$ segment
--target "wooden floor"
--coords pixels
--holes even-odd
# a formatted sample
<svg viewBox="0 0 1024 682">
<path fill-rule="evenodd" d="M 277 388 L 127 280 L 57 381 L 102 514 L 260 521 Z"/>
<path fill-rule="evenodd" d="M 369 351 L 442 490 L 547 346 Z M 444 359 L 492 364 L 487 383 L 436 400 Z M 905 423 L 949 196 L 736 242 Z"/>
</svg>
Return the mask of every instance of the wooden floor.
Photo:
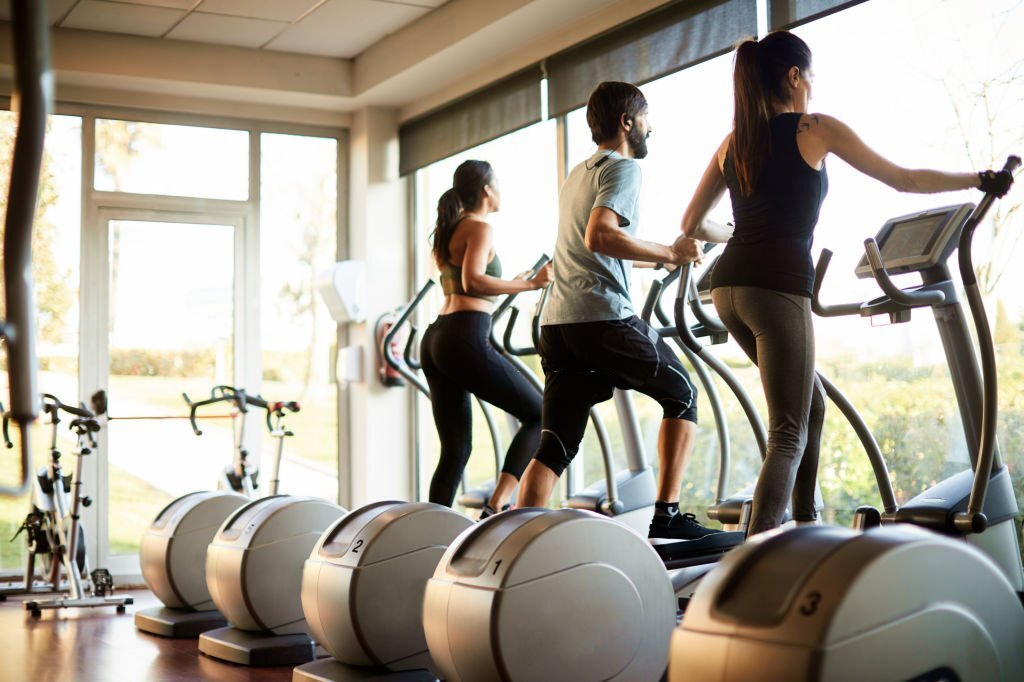
<svg viewBox="0 0 1024 682">
<path fill-rule="evenodd" d="M 291 668 L 247 668 L 219 662 L 197 653 L 197 640 L 168 639 L 144 634 L 135 629 L 132 615 L 135 610 L 159 605 L 159 601 L 148 591 L 119 592 L 118 596 L 134 596 L 136 602 L 127 608 L 127 613 L 118 616 L 113 608 L 47 611 L 39 618 L 33 618 L 23 607 L 24 597 L 11 597 L 0 606 L 0 680 L 14 682 L 112 682 L 205 680 L 219 682 L 257 682 L 286 681 L 291 679 Z M 47 595 L 34 597 L 45 599 Z"/>
</svg>

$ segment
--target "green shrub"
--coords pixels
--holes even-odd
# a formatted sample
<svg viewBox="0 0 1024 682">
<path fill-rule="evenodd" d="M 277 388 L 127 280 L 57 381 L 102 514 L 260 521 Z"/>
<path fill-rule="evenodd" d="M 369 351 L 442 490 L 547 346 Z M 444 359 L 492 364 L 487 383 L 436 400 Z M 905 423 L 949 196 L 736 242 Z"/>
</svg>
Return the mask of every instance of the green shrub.
<svg viewBox="0 0 1024 682">
<path fill-rule="evenodd" d="M 210 368 L 216 364 L 216 349 L 211 348 L 189 351 L 174 351 L 143 349 L 111 349 L 110 360 L 110 374 L 124 376 L 157 376 L 180 377 L 207 376 L 211 374 Z"/>
</svg>

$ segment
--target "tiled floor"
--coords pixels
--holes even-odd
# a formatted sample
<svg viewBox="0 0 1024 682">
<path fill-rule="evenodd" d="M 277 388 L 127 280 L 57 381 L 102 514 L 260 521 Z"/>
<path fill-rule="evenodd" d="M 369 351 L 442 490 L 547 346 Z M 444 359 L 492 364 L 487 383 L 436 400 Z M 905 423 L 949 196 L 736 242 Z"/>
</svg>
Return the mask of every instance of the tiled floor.
<svg viewBox="0 0 1024 682">
<path fill-rule="evenodd" d="M 113 608 L 47 611 L 39 618 L 34 618 L 23 608 L 24 597 L 12 597 L 0 605 L 0 680 L 7 682 L 112 682 L 205 680 L 219 682 L 257 682 L 286 681 L 291 679 L 291 668 L 271 668 L 251 669 L 218 662 L 198 653 L 196 640 L 175 640 L 146 635 L 134 629 L 133 614 L 135 610 L 160 604 L 149 591 L 118 592 L 135 597 L 135 604 L 127 607 L 127 613 L 118 616 Z"/>
</svg>

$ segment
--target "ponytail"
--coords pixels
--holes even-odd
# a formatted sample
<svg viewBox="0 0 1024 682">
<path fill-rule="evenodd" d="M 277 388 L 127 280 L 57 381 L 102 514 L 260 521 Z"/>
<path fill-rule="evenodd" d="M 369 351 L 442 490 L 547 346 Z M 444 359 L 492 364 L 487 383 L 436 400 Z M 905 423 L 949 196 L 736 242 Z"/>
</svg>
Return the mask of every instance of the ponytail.
<svg viewBox="0 0 1024 682">
<path fill-rule="evenodd" d="M 762 80 L 762 74 L 757 41 L 750 39 L 741 43 L 736 50 L 734 70 L 734 129 L 731 144 L 732 158 L 735 174 L 742 194 L 747 196 L 753 191 L 761 165 L 770 151 L 770 139 L 767 123 L 770 118 L 767 99 Z"/>
<path fill-rule="evenodd" d="M 795 66 L 805 73 L 809 72 L 811 61 L 811 51 L 802 39 L 786 31 L 775 31 L 758 42 L 752 39 L 745 40 L 737 47 L 734 65 L 734 129 L 730 145 L 731 159 L 741 194 L 749 196 L 757 185 L 763 164 L 771 153 L 770 123 L 775 103 L 784 102 L 788 96 L 786 78 L 790 69 Z"/>
<path fill-rule="evenodd" d="M 450 261 L 450 241 L 458 224 L 467 210 L 472 210 L 478 206 L 485 186 L 493 185 L 495 180 L 492 166 L 487 161 L 469 160 L 459 165 L 454 174 L 452 187 L 445 191 L 439 199 L 437 209 L 437 218 L 432 236 L 432 252 L 438 266 L 442 267 Z"/>
<path fill-rule="evenodd" d="M 449 242 L 456 226 L 461 218 L 464 207 L 455 188 L 450 188 L 440 196 L 437 208 L 437 218 L 432 236 L 432 251 L 435 259 L 440 266 L 450 261 Z"/>
</svg>

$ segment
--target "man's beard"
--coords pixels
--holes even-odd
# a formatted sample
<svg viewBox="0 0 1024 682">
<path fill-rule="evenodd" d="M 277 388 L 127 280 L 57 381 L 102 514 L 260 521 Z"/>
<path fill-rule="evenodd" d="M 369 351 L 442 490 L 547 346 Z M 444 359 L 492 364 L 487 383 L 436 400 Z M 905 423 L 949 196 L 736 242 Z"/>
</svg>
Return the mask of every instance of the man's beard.
<svg viewBox="0 0 1024 682">
<path fill-rule="evenodd" d="M 627 137 L 627 141 L 635 159 L 644 159 L 648 154 L 647 139 L 647 134 L 642 134 L 638 126 L 634 125 L 629 132 Z"/>
</svg>

